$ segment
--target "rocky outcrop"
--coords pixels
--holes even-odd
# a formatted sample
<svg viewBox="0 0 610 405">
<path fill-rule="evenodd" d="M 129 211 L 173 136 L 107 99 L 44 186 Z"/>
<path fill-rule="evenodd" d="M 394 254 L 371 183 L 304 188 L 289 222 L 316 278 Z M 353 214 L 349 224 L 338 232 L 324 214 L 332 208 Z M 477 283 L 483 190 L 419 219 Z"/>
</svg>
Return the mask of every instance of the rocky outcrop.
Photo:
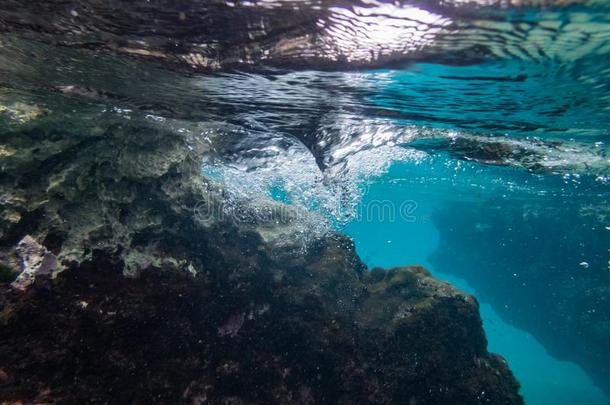
<svg viewBox="0 0 610 405">
<path fill-rule="evenodd" d="M 5 149 L 15 151 L 2 159 L 0 245 L 6 268 L 21 264 L 20 278 L 29 280 L 20 290 L 3 282 L 0 293 L 0 397 L 3 401 L 33 403 L 87 403 L 340 404 L 475 404 L 480 403 L 519 404 L 518 385 L 503 359 L 488 352 L 475 299 L 431 277 L 424 269 L 416 267 L 367 271 L 356 255 L 351 240 L 331 233 L 313 242 L 303 254 L 290 253 L 299 246 L 290 240 L 290 219 L 276 224 L 240 223 L 199 214 L 222 202 L 217 191 L 200 176 L 199 158 L 206 148 L 182 133 L 136 120 L 98 121 L 88 118 L 67 127 L 61 117 L 50 115 L 35 125 L 20 126 L 5 135 Z M 32 279 L 24 273 L 52 255 L 54 264 Z"/>
<path fill-rule="evenodd" d="M 606 153 L 599 145 L 588 145 L 584 143 L 567 142 L 558 140 L 543 140 L 535 138 L 527 139 L 512 138 L 507 136 L 484 136 L 472 134 L 462 134 L 458 135 L 453 133 L 448 136 L 418 139 L 408 145 L 416 149 L 431 153 L 448 152 L 452 158 L 467 161 L 472 161 L 489 165 L 508 166 L 526 169 L 530 172 L 541 173 L 585 174 L 590 175 L 594 174 L 602 176 L 608 173 Z"/>
</svg>

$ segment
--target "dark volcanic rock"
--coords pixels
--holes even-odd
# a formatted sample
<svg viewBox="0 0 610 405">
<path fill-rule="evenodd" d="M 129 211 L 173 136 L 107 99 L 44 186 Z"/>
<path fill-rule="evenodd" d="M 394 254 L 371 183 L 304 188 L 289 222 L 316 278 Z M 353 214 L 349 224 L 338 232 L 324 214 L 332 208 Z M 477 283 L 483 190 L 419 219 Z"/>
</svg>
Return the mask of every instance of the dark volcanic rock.
<svg viewBox="0 0 610 405">
<path fill-rule="evenodd" d="M 520 403 L 516 384 L 503 360 L 487 353 L 476 302 L 430 277 L 419 267 L 390 270 L 376 283 L 355 271 L 337 274 L 347 270 L 311 259 L 310 269 L 294 267 L 283 281 L 273 280 L 268 269 L 255 272 L 250 283 L 229 281 L 230 272 L 198 279 L 172 272 L 145 272 L 139 279 L 126 279 L 109 263 L 97 262 L 64 272 L 55 280 L 38 281 L 25 293 L 3 290 L 0 363 L 13 383 L 0 386 L 0 397 L 10 400 L 102 403 L 117 401 L 128 403 L 345 403 L 409 403 L 460 404 L 483 403 L 506 404 Z M 324 260 L 338 253 L 322 246 L 315 253 Z M 336 297 L 349 290 L 352 301 L 344 304 Z"/>
<path fill-rule="evenodd" d="M 333 233 L 321 238 L 301 254 L 290 254 L 298 246 L 290 240 L 291 220 L 274 224 L 240 224 L 202 216 L 197 209 L 213 207 L 219 199 L 199 173 L 199 156 L 204 150 L 184 134 L 132 121 L 73 123 L 71 129 L 58 130 L 48 116 L 43 127 L 26 126 L 6 134 L 0 186 L 3 197 L 0 222 L 2 257 L 14 257 L 14 246 L 28 234 L 57 259 L 52 277 L 38 277 L 23 292 L 3 283 L 0 295 L 0 399 L 10 402 L 61 403 L 363 404 L 478 404 L 521 404 L 517 384 L 503 359 L 488 352 L 476 301 L 416 267 L 367 272 L 349 240 Z"/>
</svg>

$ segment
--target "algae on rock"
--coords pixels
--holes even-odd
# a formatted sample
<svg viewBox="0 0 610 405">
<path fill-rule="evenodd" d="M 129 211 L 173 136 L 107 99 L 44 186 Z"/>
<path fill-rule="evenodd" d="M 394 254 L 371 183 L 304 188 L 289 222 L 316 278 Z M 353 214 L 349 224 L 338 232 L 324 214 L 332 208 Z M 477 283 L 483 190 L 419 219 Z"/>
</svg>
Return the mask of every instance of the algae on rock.
<svg viewBox="0 0 610 405">
<path fill-rule="evenodd" d="M 141 122 L 113 121 L 89 123 L 74 123 L 69 129 L 49 116 L 42 118 L 40 127 L 30 126 L 6 135 L 4 147 L 20 151 L 4 159 L 0 187 L 3 196 L 0 243 L 1 257 L 10 257 L 17 243 L 27 235 L 57 260 L 56 278 L 37 278 L 23 292 L 4 284 L 0 287 L 0 367 L 11 382 L 0 386 L 0 397 L 10 401 L 74 403 L 120 401 L 133 403 L 302 404 L 416 403 L 421 404 L 521 404 L 517 383 L 502 358 L 487 352 L 477 301 L 415 267 L 368 272 L 355 253 L 352 241 L 333 232 L 319 238 L 300 254 L 289 254 L 291 221 L 276 223 L 239 223 L 200 217 L 194 208 L 218 203 L 219 196 L 201 175 L 199 164 L 204 148 L 192 148 L 187 135 Z M 38 141 L 45 145 L 44 150 L 33 152 Z"/>
</svg>

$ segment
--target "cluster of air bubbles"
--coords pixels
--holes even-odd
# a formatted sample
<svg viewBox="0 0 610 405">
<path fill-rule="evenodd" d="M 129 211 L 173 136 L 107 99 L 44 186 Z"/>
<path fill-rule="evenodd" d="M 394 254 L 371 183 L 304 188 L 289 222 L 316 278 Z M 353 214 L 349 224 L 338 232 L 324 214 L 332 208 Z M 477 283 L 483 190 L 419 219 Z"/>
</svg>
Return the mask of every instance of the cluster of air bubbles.
<svg viewBox="0 0 610 405">
<path fill-rule="evenodd" d="M 384 173 L 393 161 L 413 158 L 421 153 L 392 144 L 381 144 L 373 148 L 364 148 L 348 154 L 331 166 L 320 168 L 312 152 L 299 142 L 278 142 L 276 138 L 264 136 L 265 142 L 257 142 L 258 134 L 239 131 L 239 139 L 233 143 L 226 138 L 217 143 L 224 144 L 203 160 L 202 173 L 207 180 L 222 190 L 222 205 L 219 213 L 226 219 L 268 229 L 272 226 L 276 227 L 275 232 L 287 232 L 302 240 L 312 240 L 334 228 L 342 227 L 357 214 L 358 205 L 370 181 Z"/>
<path fill-rule="evenodd" d="M 445 155 L 445 166 L 456 176 L 465 171 L 481 170 L 489 166 L 505 166 L 535 172 L 560 174 L 565 181 L 578 182 L 581 177 L 580 170 L 590 174 L 593 167 L 601 174 L 607 169 L 607 162 L 597 148 L 588 148 L 576 142 L 553 142 L 532 138 L 514 138 L 507 136 L 487 136 L 452 130 L 440 130 L 397 125 L 385 120 L 360 120 L 343 117 L 332 122 L 322 121 L 315 134 L 313 146 L 279 133 L 241 128 L 231 130 L 214 139 L 206 138 L 214 151 L 203 160 L 203 176 L 223 190 L 221 211 L 224 216 L 233 220 L 262 228 L 274 234 L 291 235 L 304 240 L 311 240 L 331 229 L 341 228 L 357 216 L 359 205 L 369 186 L 386 173 L 394 162 L 411 162 L 417 165 L 429 164 L 428 156 Z M 505 180 L 502 186 L 508 192 L 522 186 Z"/>
</svg>

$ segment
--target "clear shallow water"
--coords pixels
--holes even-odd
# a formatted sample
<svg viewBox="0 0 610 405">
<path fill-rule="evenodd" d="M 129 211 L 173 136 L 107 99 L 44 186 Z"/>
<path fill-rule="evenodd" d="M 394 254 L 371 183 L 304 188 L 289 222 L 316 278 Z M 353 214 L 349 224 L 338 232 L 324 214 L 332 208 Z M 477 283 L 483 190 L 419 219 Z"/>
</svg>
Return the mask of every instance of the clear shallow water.
<svg viewBox="0 0 610 405">
<path fill-rule="evenodd" d="M 610 131 L 610 15 L 607 2 L 420 2 L 335 4 L 330 2 L 192 2 L 187 5 L 122 4 L 109 1 L 67 4 L 33 2 L 21 6 L 9 0 L 0 5 L 0 129 L 47 127 L 51 152 L 53 131 L 69 127 L 93 135 L 101 123 L 155 126 L 184 135 L 188 148 L 204 147 L 203 174 L 223 187 L 226 211 L 233 214 L 246 204 L 254 212 L 273 199 L 306 211 L 294 233 L 303 246 L 330 229 L 341 229 L 353 236 L 364 261 L 372 267 L 420 263 L 479 298 L 491 348 L 506 356 L 521 382 L 528 403 L 606 403 L 598 386 L 610 391 L 610 269 L 609 154 Z"/>
</svg>

